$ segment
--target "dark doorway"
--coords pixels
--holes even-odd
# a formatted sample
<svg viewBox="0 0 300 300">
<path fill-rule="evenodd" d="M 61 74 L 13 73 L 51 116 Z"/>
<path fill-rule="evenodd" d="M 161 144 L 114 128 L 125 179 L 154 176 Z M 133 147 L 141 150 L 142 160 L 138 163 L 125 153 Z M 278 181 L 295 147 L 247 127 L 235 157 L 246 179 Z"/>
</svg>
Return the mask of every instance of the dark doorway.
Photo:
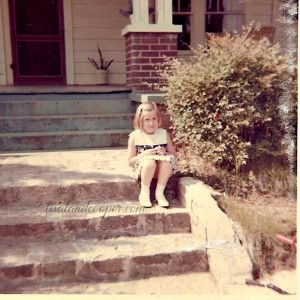
<svg viewBox="0 0 300 300">
<path fill-rule="evenodd" d="M 10 0 L 10 16 L 13 62 L 11 66 L 14 74 L 14 83 L 17 85 L 45 85 L 66 84 L 64 37 L 63 14 L 63 0 Z"/>
</svg>

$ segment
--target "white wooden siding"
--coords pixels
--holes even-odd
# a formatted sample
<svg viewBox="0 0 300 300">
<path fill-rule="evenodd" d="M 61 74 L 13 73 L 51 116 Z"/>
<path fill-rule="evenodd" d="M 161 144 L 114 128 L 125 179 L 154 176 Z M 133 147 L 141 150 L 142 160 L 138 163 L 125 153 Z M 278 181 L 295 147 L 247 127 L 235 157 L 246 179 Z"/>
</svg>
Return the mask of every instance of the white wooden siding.
<svg viewBox="0 0 300 300">
<path fill-rule="evenodd" d="M 258 24 L 262 26 L 272 26 L 272 15 L 273 11 L 272 8 L 272 4 L 273 0 L 251 0 L 247 2 L 247 15 L 246 17 L 247 23 L 253 21 Z"/>
<path fill-rule="evenodd" d="M 287 31 L 292 27 L 296 29 L 298 24 L 292 25 L 285 25 L 279 21 L 280 15 L 281 17 L 281 12 L 279 8 L 282 3 L 279 2 L 279 0 L 248 0 L 247 4 L 247 14 L 246 19 L 248 23 L 252 21 L 261 25 L 262 26 L 274 26 L 275 30 L 274 43 L 279 43 L 283 48 L 286 47 L 287 37 Z M 297 37 L 294 41 L 295 46 L 297 43 Z"/>
<path fill-rule="evenodd" d="M 2 3 L 0 0 L 0 85 L 4 85 L 6 82 L 5 62 L 4 51 L 4 36 L 3 29 L 4 27 L 2 15 L 3 10 L 2 7 Z"/>
<path fill-rule="evenodd" d="M 72 0 L 73 37 L 74 61 L 74 73 L 75 84 L 95 84 L 95 70 L 88 60 L 88 56 L 98 60 L 99 56 L 97 50 L 97 44 L 101 49 L 105 60 L 114 60 L 109 69 L 109 84 L 126 84 L 125 43 L 125 38 L 121 35 L 121 31 L 129 22 L 129 18 L 124 17 L 119 11 L 120 9 L 127 10 L 128 0 Z"/>
</svg>

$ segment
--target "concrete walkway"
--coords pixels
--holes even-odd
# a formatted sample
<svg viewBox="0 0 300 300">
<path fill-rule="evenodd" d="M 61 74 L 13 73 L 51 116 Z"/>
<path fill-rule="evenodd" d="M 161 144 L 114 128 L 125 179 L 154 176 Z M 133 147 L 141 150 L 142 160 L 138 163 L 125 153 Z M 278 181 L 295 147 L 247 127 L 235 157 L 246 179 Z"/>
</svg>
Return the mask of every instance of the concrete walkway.
<svg viewBox="0 0 300 300">
<path fill-rule="evenodd" d="M 190 273 L 186 274 L 154 277 L 141 280 L 137 280 L 115 283 L 111 282 L 101 283 L 63 284 L 56 287 L 46 286 L 41 286 L 37 283 L 30 286 L 19 287 L 21 292 L 27 294 L 96 294 L 119 295 L 132 294 L 155 295 L 161 299 L 165 299 L 164 295 L 168 296 L 167 299 L 171 299 L 169 295 L 172 295 L 172 299 L 182 299 L 182 297 L 193 296 L 191 299 L 218 300 L 251 300 L 255 299 L 264 300 L 270 300 L 285 299 L 294 300 L 298 299 L 296 295 L 281 295 L 270 289 L 265 287 L 249 286 L 242 284 L 232 284 L 228 286 L 228 292 L 225 294 L 221 293 L 216 287 L 215 281 L 211 274 L 207 273 Z M 275 284 L 289 291 L 297 291 L 296 271 L 283 271 L 277 273 L 270 277 L 266 278 L 266 282 Z M 20 292 L 17 289 L 16 293 Z"/>
</svg>

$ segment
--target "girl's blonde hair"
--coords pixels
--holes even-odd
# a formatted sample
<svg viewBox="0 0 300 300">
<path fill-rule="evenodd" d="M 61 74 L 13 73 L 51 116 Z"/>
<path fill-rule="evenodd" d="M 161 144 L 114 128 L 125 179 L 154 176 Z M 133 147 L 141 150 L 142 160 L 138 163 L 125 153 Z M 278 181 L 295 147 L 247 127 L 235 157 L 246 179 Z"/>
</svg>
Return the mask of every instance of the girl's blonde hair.
<svg viewBox="0 0 300 300">
<path fill-rule="evenodd" d="M 150 102 L 148 103 L 143 103 L 138 106 L 136 112 L 134 119 L 134 128 L 137 129 L 142 129 L 143 131 L 143 118 L 142 116 L 143 112 L 148 112 L 155 111 L 157 115 L 158 121 L 158 126 L 162 125 L 161 124 L 161 115 L 158 109 L 156 104 L 154 102 Z"/>
</svg>

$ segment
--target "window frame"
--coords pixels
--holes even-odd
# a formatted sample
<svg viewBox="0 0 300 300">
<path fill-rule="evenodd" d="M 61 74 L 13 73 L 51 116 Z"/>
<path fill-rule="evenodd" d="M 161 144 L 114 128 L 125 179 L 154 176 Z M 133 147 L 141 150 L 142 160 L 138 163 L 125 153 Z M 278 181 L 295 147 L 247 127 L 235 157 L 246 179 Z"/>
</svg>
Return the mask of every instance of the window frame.
<svg viewBox="0 0 300 300">
<path fill-rule="evenodd" d="M 199 44 L 204 45 L 206 41 L 206 30 L 205 26 L 206 10 L 206 1 L 202 0 L 191 0 L 191 12 L 184 12 L 191 15 L 191 31 L 190 44 L 191 48 L 196 48 Z M 243 7 L 241 13 L 244 17 L 244 24 L 247 24 L 249 16 L 249 11 L 248 2 L 243 3 Z M 191 55 L 191 50 L 178 50 L 178 56 L 183 57 Z M 231 11 L 227 13 L 231 14 Z M 171 13 L 174 14 L 174 12 Z M 228 12 L 223 12 L 226 13 Z"/>
<path fill-rule="evenodd" d="M 205 13 L 204 15 L 205 9 L 205 2 L 202 0 L 201 1 L 197 0 L 191 0 L 191 11 L 189 12 L 184 12 L 190 14 L 191 18 L 190 23 L 191 29 L 190 44 L 191 48 L 195 48 L 200 44 L 204 45 L 205 41 Z M 178 56 L 181 57 L 187 57 L 191 55 L 191 50 L 178 50 Z"/>
<path fill-rule="evenodd" d="M 207 15 L 216 15 L 231 16 L 229 15 L 236 16 L 243 16 L 244 18 L 244 24 L 242 25 L 245 25 L 246 17 L 246 8 L 245 3 L 241 3 L 242 7 L 242 9 L 240 10 L 234 10 L 220 11 L 219 2 L 219 0 L 217 0 L 217 10 L 215 11 L 207 11 L 207 0 L 205 0 L 204 8 L 204 35 L 209 34 L 207 33 L 214 34 L 221 34 L 224 32 L 224 28 L 222 26 L 222 32 L 206 32 L 206 19 Z"/>
<path fill-rule="evenodd" d="M 193 29 L 193 21 L 194 17 L 193 6 L 193 0 L 190 0 L 191 4 L 191 6 L 190 11 L 181 11 L 180 8 L 181 10 L 180 4 L 180 0 L 176 0 L 178 5 L 178 11 L 173 11 L 173 8 L 172 11 L 172 17 L 177 16 L 190 16 L 190 47 L 193 47 L 192 40 L 193 40 L 192 35 Z M 188 49 L 181 50 L 183 49 L 178 49 L 178 53 L 184 54 L 188 54 L 192 51 Z"/>
</svg>

